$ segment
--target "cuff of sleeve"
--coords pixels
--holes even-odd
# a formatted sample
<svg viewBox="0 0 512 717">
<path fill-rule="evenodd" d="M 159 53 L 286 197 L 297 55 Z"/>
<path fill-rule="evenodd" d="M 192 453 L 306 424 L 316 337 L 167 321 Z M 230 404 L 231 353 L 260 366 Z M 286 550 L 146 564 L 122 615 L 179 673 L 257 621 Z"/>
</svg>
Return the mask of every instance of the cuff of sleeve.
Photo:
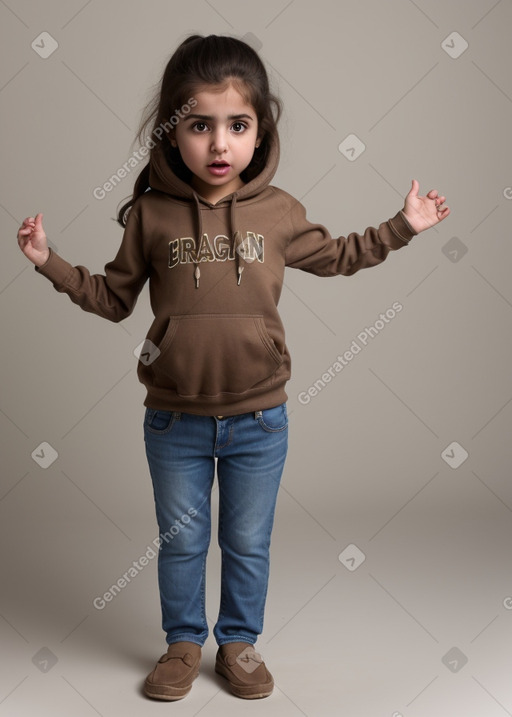
<svg viewBox="0 0 512 717">
<path fill-rule="evenodd" d="M 49 256 L 46 262 L 41 266 L 35 266 L 35 270 L 50 280 L 56 287 L 61 286 L 65 283 L 73 269 L 72 265 L 57 254 L 50 248 L 49 251 Z"/>
<path fill-rule="evenodd" d="M 389 220 L 389 224 L 394 234 L 405 243 L 407 243 L 417 234 L 407 220 L 401 209 L 394 217 Z"/>
</svg>

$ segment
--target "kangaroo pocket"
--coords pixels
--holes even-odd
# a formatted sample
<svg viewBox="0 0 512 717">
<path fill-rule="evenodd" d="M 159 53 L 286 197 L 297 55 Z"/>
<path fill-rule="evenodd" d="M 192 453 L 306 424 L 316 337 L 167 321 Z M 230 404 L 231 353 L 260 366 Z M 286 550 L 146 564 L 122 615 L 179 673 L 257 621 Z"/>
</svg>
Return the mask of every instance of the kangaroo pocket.
<svg viewBox="0 0 512 717">
<path fill-rule="evenodd" d="M 277 370 L 284 360 L 269 334 L 262 315 L 232 314 L 171 315 L 165 334 L 159 346 L 160 354 L 151 365 L 156 385 L 167 388 L 172 388 L 182 397 L 211 396 L 226 393 L 240 394 L 249 390 L 270 386 Z"/>
</svg>

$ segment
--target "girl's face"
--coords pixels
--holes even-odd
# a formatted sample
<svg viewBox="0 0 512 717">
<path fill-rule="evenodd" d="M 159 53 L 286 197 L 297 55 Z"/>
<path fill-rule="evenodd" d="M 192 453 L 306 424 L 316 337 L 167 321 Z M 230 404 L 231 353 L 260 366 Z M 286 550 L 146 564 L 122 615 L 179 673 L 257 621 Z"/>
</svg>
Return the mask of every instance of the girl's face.
<svg viewBox="0 0 512 717">
<path fill-rule="evenodd" d="M 225 196 L 241 188 L 244 184 L 239 175 L 248 166 L 259 143 L 257 118 L 254 110 L 233 86 L 229 85 L 223 92 L 205 90 L 194 94 L 197 103 L 191 112 L 178 122 L 175 129 L 175 136 L 171 141 L 174 147 L 178 146 L 182 159 L 194 176 L 191 183 L 198 193 L 210 202 L 215 203 Z"/>
</svg>

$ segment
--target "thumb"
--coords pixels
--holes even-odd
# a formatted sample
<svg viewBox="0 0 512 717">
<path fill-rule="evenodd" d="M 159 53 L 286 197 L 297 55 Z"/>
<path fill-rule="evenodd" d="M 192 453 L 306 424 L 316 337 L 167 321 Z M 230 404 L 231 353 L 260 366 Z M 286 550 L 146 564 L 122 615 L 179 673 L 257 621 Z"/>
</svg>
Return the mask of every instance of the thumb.
<svg viewBox="0 0 512 717">
<path fill-rule="evenodd" d="M 419 188 L 419 184 L 417 180 L 416 179 L 412 179 L 412 186 L 408 194 L 409 197 L 414 197 L 418 196 Z"/>
<path fill-rule="evenodd" d="M 43 232 L 43 228 L 42 223 L 43 214 L 42 213 L 38 213 L 35 218 L 35 230 L 38 231 Z"/>
</svg>

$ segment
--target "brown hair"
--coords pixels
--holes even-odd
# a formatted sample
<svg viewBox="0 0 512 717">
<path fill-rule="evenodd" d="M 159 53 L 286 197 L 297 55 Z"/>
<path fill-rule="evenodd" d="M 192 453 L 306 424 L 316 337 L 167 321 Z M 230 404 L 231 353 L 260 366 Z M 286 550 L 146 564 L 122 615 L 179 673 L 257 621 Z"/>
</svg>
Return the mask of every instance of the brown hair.
<svg viewBox="0 0 512 717">
<path fill-rule="evenodd" d="M 136 137 L 142 145 L 148 127 L 152 125 L 151 136 L 161 126 L 169 126 L 171 117 L 176 117 L 182 107 L 190 103 L 197 92 L 213 86 L 223 89 L 231 83 L 242 95 L 245 101 L 252 106 L 257 115 L 260 144 L 247 168 L 241 174 L 242 181 L 248 182 L 259 174 L 266 164 L 271 144 L 277 137 L 277 124 L 282 112 L 281 100 L 270 91 L 267 73 L 263 63 L 255 50 L 246 43 L 233 37 L 212 35 L 207 36 L 193 35 L 185 39 L 174 52 L 167 64 L 158 90 L 143 111 L 142 118 Z M 167 132 L 160 131 L 161 149 L 170 167 L 180 179 L 190 183 L 193 175 L 183 162 L 178 148 L 172 147 Z M 116 219 L 121 226 L 126 226 L 128 211 L 134 203 L 149 187 L 149 161 L 136 179 L 132 198 L 119 209 Z M 153 141 L 152 154 L 157 145 Z"/>
</svg>

